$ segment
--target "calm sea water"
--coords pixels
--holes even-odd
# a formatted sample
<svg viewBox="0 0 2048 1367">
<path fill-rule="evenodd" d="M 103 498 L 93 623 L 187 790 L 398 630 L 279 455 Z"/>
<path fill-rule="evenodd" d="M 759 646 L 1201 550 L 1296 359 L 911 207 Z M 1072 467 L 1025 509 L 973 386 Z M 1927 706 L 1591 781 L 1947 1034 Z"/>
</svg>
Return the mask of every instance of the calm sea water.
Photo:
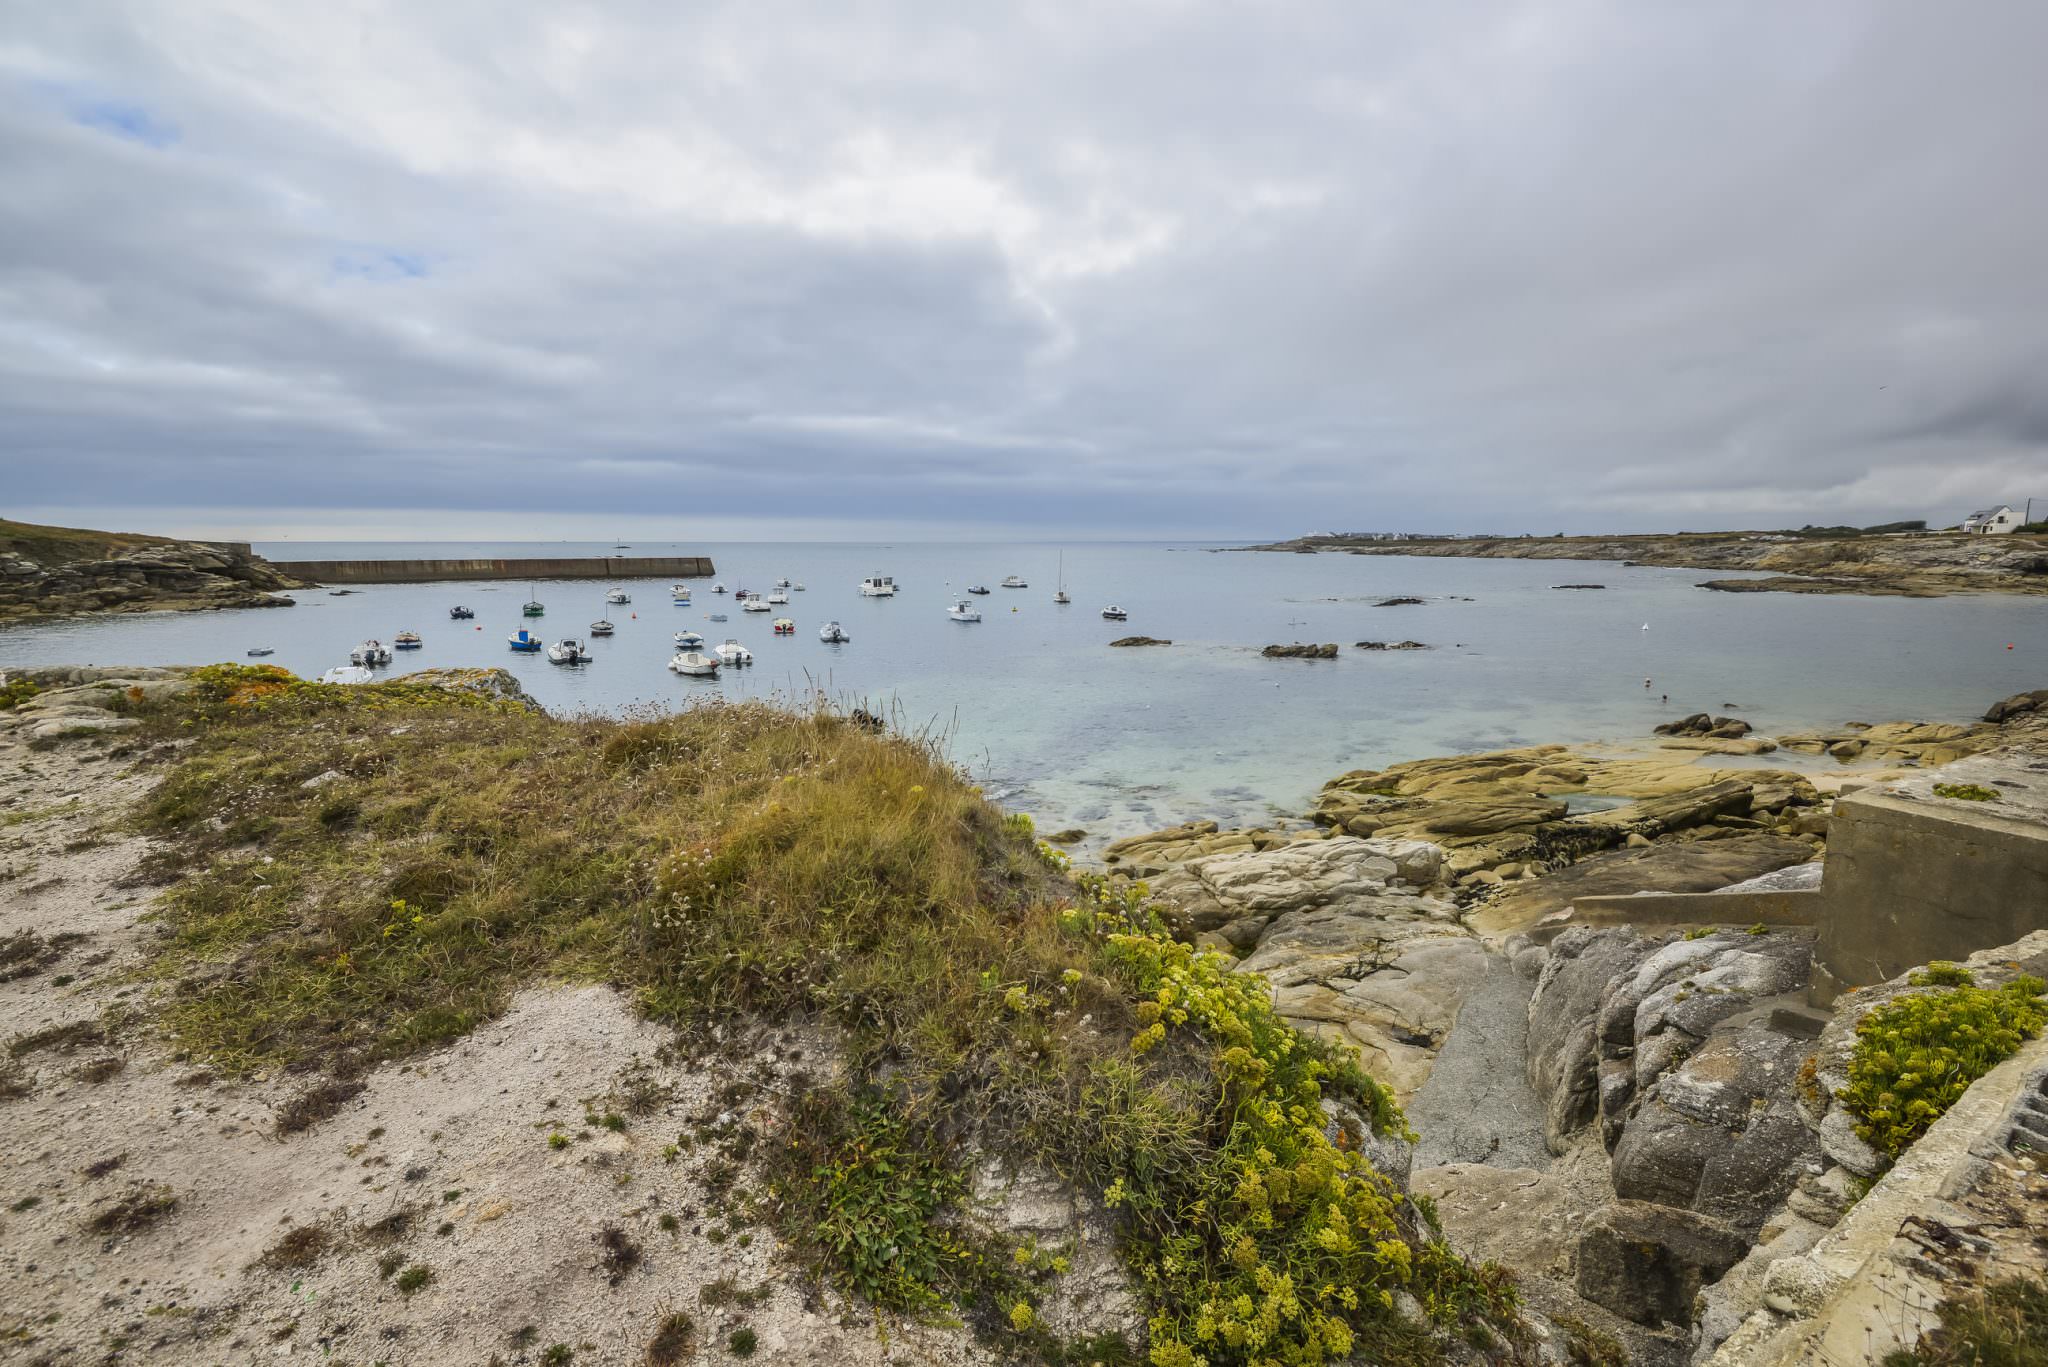
<svg viewBox="0 0 2048 1367">
<path fill-rule="evenodd" d="M 2048 599 L 1987 596 L 1925 600 L 1717 593 L 1693 587 L 1704 572 L 1590 563 L 1233 553 L 1184 544 L 1082 544 L 1063 548 L 1072 607 L 1052 605 L 1060 548 L 1053 545 L 637 544 L 624 555 L 711 554 L 725 584 L 765 590 L 780 576 L 808 585 L 774 614 L 743 614 L 700 579 L 691 608 L 671 607 L 665 579 L 625 580 L 632 604 L 606 608 L 600 581 L 537 582 L 547 637 L 579 636 L 602 614 L 619 625 L 588 667 L 559 667 L 506 649 L 530 587 L 522 582 L 368 586 L 344 597 L 306 590 L 292 609 L 88 619 L 0 631 L 0 663 L 194 663 L 241 659 L 251 646 L 274 647 L 270 661 L 310 676 L 342 663 L 358 641 L 414 628 L 426 645 L 393 668 L 493 665 L 511 670 L 554 711 L 672 708 L 709 696 L 827 695 L 891 708 L 904 724 L 945 732 L 950 751 L 1009 805 L 1035 814 L 1043 830 L 1077 825 L 1104 839 L 1203 815 L 1230 822 L 1299 811 L 1326 777 L 1354 768 L 1437 754 L 1533 743 L 1639 739 L 1660 719 L 1735 706 L 1764 732 L 1857 719 L 1971 719 L 1997 697 L 2048 684 Z M 601 555 L 613 548 L 592 543 L 258 545 L 274 559 Z M 705 682 L 670 674 L 671 632 L 685 627 L 747 643 L 759 663 Z M 1263 660 L 1261 645 L 1300 640 L 1344 643 L 1337 662 Z M 970 582 L 991 586 L 979 625 L 951 622 L 944 610 Z M 1431 651 L 1365 654 L 1350 647 L 1358 639 L 1426 641 Z M 892 573 L 901 591 L 890 601 L 859 597 L 861 577 Z M 1130 633 L 1172 638 L 1172 648 L 1110 649 L 1107 642 Z M 852 641 L 825 645 L 816 630 L 828 618 L 842 622 Z M 771 635 L 772 617 L 788 614 L 799 626 L 791 639 Z M 1098 613 L 1110 601 L 1129 609 L 1129 622 L 1106 622 Z M 477 609 L 474 624 L 447 619 L 455 602 Z M 1424 597 L 1422 606 L 1373 607 L 1394 595 Z M 994 587 L 1012 572 L 1030 581 L 1023 591 Z M 1569 582 L 1603 582 L 1604 591 L 1556 591 Z"/>
</svg>

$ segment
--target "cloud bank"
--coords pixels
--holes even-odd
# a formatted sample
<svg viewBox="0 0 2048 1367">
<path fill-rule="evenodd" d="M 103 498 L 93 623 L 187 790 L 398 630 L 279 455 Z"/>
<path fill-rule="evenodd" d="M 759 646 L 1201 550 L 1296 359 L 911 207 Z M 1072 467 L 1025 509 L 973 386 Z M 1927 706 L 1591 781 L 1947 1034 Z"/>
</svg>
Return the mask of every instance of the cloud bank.
<svg viewBox="0 0 2048 1367">
<path fill-rule="evenodd" d="M 154 520 L 166 530 L 458 528 L 544 535 L 803 529 L 813 535 L 1015 533 L 1258 536 L 1318 528 L 1547 531 L 1955 518 L 1982 504 L 2048 495 L 2048 188 L 2037 163 L 2048 138 L 2048 6 L 1995 0 L 1958 11 L 1902 2 L 1670 6 L 1600 3 L 1011 5 L 334 0 L 318 7 L 242 0 L 87 0 L 11 10 L 0 51 L 0 494 L 14 513 Z"/>
</svg>

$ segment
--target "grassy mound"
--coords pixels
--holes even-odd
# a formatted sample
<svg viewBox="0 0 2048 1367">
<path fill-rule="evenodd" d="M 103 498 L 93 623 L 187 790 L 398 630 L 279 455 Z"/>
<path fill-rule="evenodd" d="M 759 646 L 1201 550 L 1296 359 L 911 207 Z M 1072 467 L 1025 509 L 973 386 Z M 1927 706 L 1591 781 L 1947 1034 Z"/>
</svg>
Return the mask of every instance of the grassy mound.
<svg viewBox="0 0 2048 1367">
<path fill-rule="evenodd" d="M 830 1026 L 848 1060 L 841 1079 L 787 1096 L 776 1143 L 754 1149 L 783 1238 L 840 1286 L 888 1310 L 962 1309 L 990 1338 L 1049 1360 L 1114 1360 L 1138 1351 L 1154 1364 L 1317 1363 L 1362 1351 L 1378 1362 L 1431 1362 L 1447 1330 L 1507 1348 L 1519 1331 L 1504 1273 L 1469 1267 L 1439 1242 L 1360 1150 L 1406 1125 L 1388 1094 L 1354 1064 L 1280 1021 L 1261 982 L 1166 937 L 1142 899 L 1072 876 L 1022 817 L 1005 817 L 924 742 L 871 731 L 829 711 L 716 704 L 653 720 L 556 719 L 484 696 L 397 683 L 353 689 L 307 683 L 274 671 L 222 665 L 150 720 L 155 734 L 192 740 L 139 817 L 194 871 L 165 896 L 161 1011 L 183 1043 L 230 1071 L 316 1064 L 341 1077 L 457 1037 L 504 1009 L 516 990 L 546 978 L 613 982 L 702 1048 L 722 1024 L 798 1019 Z M 1040 1161 L 1108 1206 L 1124 1260 L 1152 1313 L 1147 1345 L 1060 1343 L 1035 1308 L 1066 1267 L 1057 1252 L 999 1246 L 956 1217 L 970 1153 Z M 1424 1308 L 1419 1320 L 1396 1313 L 1404 1292 Z"/>
</svg>

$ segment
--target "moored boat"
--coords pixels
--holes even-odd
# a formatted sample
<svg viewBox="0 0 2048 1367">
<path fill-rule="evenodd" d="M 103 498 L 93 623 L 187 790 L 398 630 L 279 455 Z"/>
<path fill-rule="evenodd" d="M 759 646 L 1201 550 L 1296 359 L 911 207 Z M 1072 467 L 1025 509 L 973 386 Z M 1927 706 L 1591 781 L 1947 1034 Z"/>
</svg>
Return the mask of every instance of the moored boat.
<svg viewBox="0 0 2048 1367">
<path fill-rule="evenodd" d="M 791 618 L 777 618 L 773 624 L 773 632 L 778 635 L 793 635 L 795 630 L 795 624 Z"/>
<path fill-rule="evenodd" d="M 700 634 L 690 629 L 673 633 L 673 643 L 679 650 L 688 651 L 699 650 L 705 645 L 705 638 Z"/>
<path fill-rule="evenodd" d="M 557 664 L 580 664 L 589 662 L 591 658 L 586 648 L 581 642 L 571 638 L 565 638 L 547 647 L 546 653 L 550 661 Z"/>
<path fill-rule="evenodd" d="M 714 583 L 712 591 L 716 594 L 722 595 L 727 592 L 726 586 L 721 582 Z"/>
<path fill-rule="evenodd" d="M 690 585 L 679 583 L 671 586 L 672 604 L 685 606 L 690 605 L 692 591 Z"/>
<path fill-rule="evenodd" d="M 614 588 L 605 595 L 607 603 L 617 605 L 628 604 L 631 600 L 630 594 L 622 588 Z"/>
<path fill-rule="evenodd" d="M 860 590 L 861 596 L 880 597 L 895 596 L 896 586 L 892 576 L 870 576 L 862 580 Z"/>
<path fill-rule="evenodd" d="M 819 629 L 819 638 L 826 643 L 845 643 L 851 639 L 838 621 L 828 621 Z"/>
<path fill-rule="evenodd" d="M 543 604 L 536 599 L 530 584 L 528 601 L 522 605 L 522 614 L 527 617 L 538 617 L 544 615 L 545 608 Z"/>
<path fill-rule="evenodd" d="M 320 676 L 319 682 L 329 684 L 359 685 L 374 682 L 374 677 L 370 670 L 359 666 L 343 666 L 328 670 Z"/>
<path fill-rule="evenodd" d="M 984 596 L 991 594 L 992 591 L 985 585 L 972 585 L 967 588 L 966 592 L 972 595 Z"/>
<path fill-rule="evenodd" d="M 740 603 L 743 612 L 770 612 L 771 608 L 768 602 L 757 596 L 749 596 Z"/>
<path fill-rule="evenodd" d="M 538 653 L 542 648 L 542 640 L 524 628 L 520 628 L 515 634 L 507 638 L 510 649 L 522 653 Z"/>
<path fill-rule="evenodd" d="M 1000 587 L 1015 589 L 1022 589 L 1029 586 L 1021 576 L 1012 574 L 1001 581 Z"/>
<path fill-rule="evenodd" d="M 388 665 L 392 658 L 391 651 L 378 640 L 373 639 L 366 641 L 350 653 L 351 664 L 360 667 L 372 667 Z"/>
<path fill-rule="evenodd" d="M 790 602 L 789 592 L 785 586 L 778 586 L 770 591 L 766 596 L 766 602 L 770 604 L 786 604 Z"/>
<path fill-rule="evenodd" d="M 273 648 L 263 647 L 249 649 L 246 653 L 247 657 L 254 658 L 267 657 L 275 653 Z"/>
<path fill-rule="evenodd" d="M 721 662 L 716 658 L 693 650 L 678 653 L 671 657 L 668 667 L 678 674 L 695 677 L 716 677 Z"/>
<path fill-rule="evenodd" d="M 590 635 L 594 637 L 609 637 L 615 633 L 615 625 L 607 619 L 600 619 L 591 623 L 588 630 Z"/>
<path fill-rule="evenodd" d="M 418 633 L 408 630 L 402 630 L 394 637 L 394 647 L 399 650 L 411 650 L 420 649 L 424 643 Z"/>
<path fill-rule="evenodd" d="M 476 617 L 473 609 L 460 605 L 456 605 L 449 610 L 449 615 L 452 620 L 468 620 Z"/>
<path fill-rule="evenodd" d="M 1106 619 L 1121 621 L 1127 619 L 1128 613 L 1118 605 L 1110 605 L 1102 609 L 1101 616 Z"/>
<path fill-rule="evenodd" d="M 736 666 L 753 664 L 752 652 L 733 638 L 728 638 L 716 648 L 714 653 L 723 664 Z"/>
<path fill-rule="evenodd" d="M 948 610 L 948 617 L 959 622 L 980 622 L 982 613 L 968 600 L 963 599 L 954 603 Z"/>
</svg>

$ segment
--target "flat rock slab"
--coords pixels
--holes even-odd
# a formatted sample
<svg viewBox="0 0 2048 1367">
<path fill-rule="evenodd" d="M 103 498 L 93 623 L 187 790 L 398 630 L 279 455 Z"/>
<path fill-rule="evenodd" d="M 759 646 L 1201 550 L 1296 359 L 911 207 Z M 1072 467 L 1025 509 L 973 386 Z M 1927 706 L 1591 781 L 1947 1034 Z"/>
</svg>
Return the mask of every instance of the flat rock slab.
<svg viewBox="0 0 2048 1367">
<path fill-rule="evenodd" d="M 1468 915 L 1467 924 L 1483 936 L 1500 937 L 1529 928 L 1583 896 L 1709 892 L 1813 859 L 1813 847 L 1803 841 L 1766 833 L 1749 833 L 1711 841 L 1689 841 L 1599 852 L 1540 879 L 1521 884 Z"/>
</svg>

